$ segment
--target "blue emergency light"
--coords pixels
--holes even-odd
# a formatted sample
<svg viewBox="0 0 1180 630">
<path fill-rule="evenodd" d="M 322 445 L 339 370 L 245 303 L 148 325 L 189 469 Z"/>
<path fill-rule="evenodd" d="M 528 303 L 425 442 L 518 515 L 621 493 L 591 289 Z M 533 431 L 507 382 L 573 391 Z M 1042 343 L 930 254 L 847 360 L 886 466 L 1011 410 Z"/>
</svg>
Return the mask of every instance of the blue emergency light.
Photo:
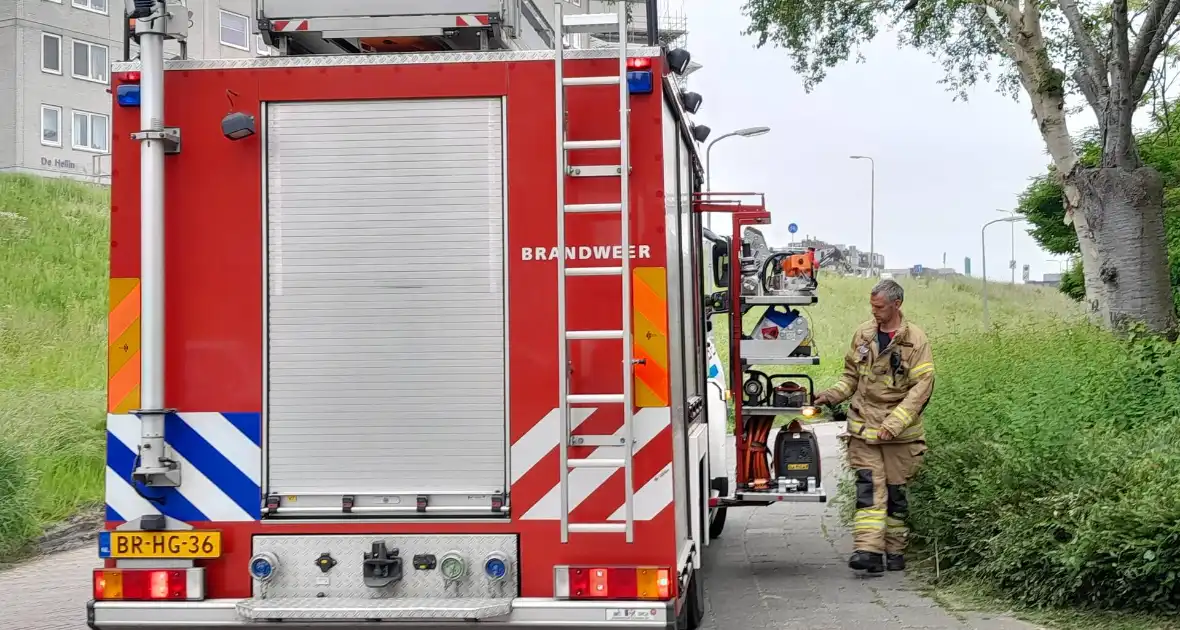
<svg viewBox="0 0 1180 630">
<path fill-rule="evenodd" d="M 124 107 L 139 107 L 141 102 L 140 97 L 140 86 L 137 84 L 121 84 L 117 86 L 116 96 L 118 105 Z"/>
<path fill-rule="evenodd" d="M 649 94 L 653 92 L 654 84 L 651 69 L 651 59 L 644 57 L 637 57 L 627 59 L 627 84 L 629 94 Z"/>
</svg>

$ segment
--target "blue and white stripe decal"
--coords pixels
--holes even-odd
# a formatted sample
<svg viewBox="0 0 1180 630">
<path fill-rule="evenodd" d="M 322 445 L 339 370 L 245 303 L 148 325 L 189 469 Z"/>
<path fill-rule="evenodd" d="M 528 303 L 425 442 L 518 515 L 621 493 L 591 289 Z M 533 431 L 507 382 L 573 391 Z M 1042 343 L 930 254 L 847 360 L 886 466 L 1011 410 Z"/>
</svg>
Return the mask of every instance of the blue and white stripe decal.
<svg viewBox="0 0 1180 630">
<path fill-rule="evenodd" d="M 181 481 L 179 488 L 151 488 L 132 485 L 131 474 L 134 468 L 140 435 L 140 420 L 135 414 L 108 414 L 107 430 L 106 519 L 112 521 L 125 521 L 147 514 L 163 514 L 184 521 L 252 521 L 261 518 L 261 419 L 259 413 L 226 413 L 186 412 L 167 415 L 165 422 L 165 436 L 169 456 L 179 462 Z"/>
</svg>

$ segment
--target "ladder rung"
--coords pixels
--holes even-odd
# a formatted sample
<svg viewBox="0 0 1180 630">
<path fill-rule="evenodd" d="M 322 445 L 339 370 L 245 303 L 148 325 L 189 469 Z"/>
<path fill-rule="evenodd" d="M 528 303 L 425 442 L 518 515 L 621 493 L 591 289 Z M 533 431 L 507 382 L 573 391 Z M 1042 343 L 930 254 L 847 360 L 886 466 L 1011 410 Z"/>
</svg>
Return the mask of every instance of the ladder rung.
<svg viewBox="0 0 1180 630">
<path fill-rule="evenodd" d="M 618 85 L 621 80 L 620 76 L 613 75 L 611 76 L 572 77 L 567 77 L 563 79 L 563 85 L 568 86 L 589 86 L 612 85 Z"/>
<path fill-rule="evenodd" d="M 600 404 L 623 403 L 625 397 L 621 394 L 570 394 L 567 398 L 568 402 L 572 404 L 584 403 L 595 404 Z"/>
<path fill-rule="evenodd" d="M 568 340 L 598 340 L 623 339 L 623 330 L 582 330 L 580 331 L 567 331 L 566 335 Z"/>
<path fill-rule="evenodd" d="M 619 459 L 593 458 L 595 459 L 567 459 L 568 466 L 572 468 L 623 468 L 626 464 L 625 460 Z"/>
<path fill-rule="evenodd" d="M 564 206 L 567 213 L 589 213 L 612 212 L 621 212 L 621 203 L 588 203 L 586 204 L 568 204 Z"/>
<path fill-rule="evenodd" d="M 621 148 L 621 140 L 614 140 L 605 140 L 565 141 L 563 145 L 566 150 L 599 149 Z"/>
<path fill-rule="evenodd" d="M 627 526 L 625 523 L 568 523 L 568 531 L 576 533 L 625 533 Z"/>
<path fill-rule="evenodd" d="M 569 445 L 574 446 L 617 447 L 624 446 L 626 442 L 626 437 L 619 435 L 574 435 L 569 437 Z"/>
<path fill-rule="evenodd" d="M 618 177 L 621 173 L 621 166 L 599 165 L 591 166 L 571 166 L 567 168 L 568 174 L 573 177 Z"/>
<path fill-rule="evenodd" d="M 618 13 L 588 13 L 584 14 L 570 14 L 563 17 L 563 26 L 566 33 L 611 33 L 618 32 L 619 18 Z"/>
<path fill-rule="evenodd" d="M 618 267 L 593 266 L 591 267 L 566 268 L 566 276 L 604 276 L 617 275 L 621 276 L 623 267 Z"/>
</svg>

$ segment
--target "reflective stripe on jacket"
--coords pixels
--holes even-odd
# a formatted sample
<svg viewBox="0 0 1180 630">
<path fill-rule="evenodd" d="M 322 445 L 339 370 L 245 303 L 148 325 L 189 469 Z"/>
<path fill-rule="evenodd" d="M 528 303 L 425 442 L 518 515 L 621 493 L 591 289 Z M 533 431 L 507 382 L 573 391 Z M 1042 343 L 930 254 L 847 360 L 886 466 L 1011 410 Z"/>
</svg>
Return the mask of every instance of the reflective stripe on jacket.
<svg viewBox="0 0 1180 630">
<path fill-rule="evenodd" d="M 891 342 L 883 351 L 878 347 L 876 322 L 871 320 L 861 325 L 853 335 L 852 343 L 845 357 L 843 372 L 837 384 L 823 392 L 833 403 L 850 402 L 847 426 L 848 432 L 869 442 L 877 442 L 880 429 L 885 426 L 893 435 L 891 443 L 924 440 L 923 413 L 934 387 L 934 365 L 929 341 L 924 332 L 904 319 Z"/>
</svg>

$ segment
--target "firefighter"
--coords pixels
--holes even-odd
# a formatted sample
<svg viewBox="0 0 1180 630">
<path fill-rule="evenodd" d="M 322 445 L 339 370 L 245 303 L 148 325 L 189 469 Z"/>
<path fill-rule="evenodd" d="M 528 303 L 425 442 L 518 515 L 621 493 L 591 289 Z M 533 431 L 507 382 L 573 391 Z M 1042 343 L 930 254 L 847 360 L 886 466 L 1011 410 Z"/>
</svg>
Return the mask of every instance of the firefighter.
<svg viewBox="0 0 1180 630">
<path fill-rule="evenodd" d="M 873 319 L 861 325 L 855 332 L 845 359 L 843 374 L 834 386 L 815 395 L 815 405 L 834 405 L 850 399 L 846 439 L 848 464 L 855 474 L 856 510 L 854 525 L 854 552 L 849 562 L 851 568 L 872 573 L 905 570 L 904 552 L 908 534 L 906 485 L 920 466 L 926 451 L 922 414 L 930 398 L 934 384 L 934 366 L 928 338 L 919 328 L 906 320 L 901 311 L 905 292 L 897 282 L 888 279 L 879 281 L 871 292 L 870 301 Z"/>
</svg>

